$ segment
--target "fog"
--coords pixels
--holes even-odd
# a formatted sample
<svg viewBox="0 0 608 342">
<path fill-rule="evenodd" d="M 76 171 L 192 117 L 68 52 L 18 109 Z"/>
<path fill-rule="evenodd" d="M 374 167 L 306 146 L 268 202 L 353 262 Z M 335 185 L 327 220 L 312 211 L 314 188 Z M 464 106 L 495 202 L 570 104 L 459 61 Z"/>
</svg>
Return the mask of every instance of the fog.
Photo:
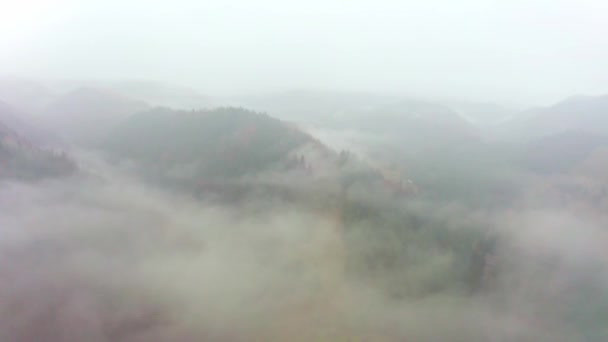
<svg viewBox="0 0 608 342">
<path fill-rule="evenodd" d="M 608 91 L 606 74 L 598 71 L 607 69 L 608 47 L 597 37 L 608 29 L 604 14 L 608 9 L 606 2 L 601 0 L 519 1 L 497 0 L 486 1 L 478 0 L 455 1 L 441 0 L 321 1 L 315 0 L 302 2 L 265 0 L 198 1 L 88 0 L 31 0 L 18 2 L 3 0 L 0 16 L 0 72 L 38 78 L 63 79 L 130 79 L 161 80 L 189 86 L 210 95 L 279 91 L 294 88 L 333 89 L 528 104 L 547 104 L 574 94 L 597 94 Z"/>
<path fill-rule="evenodd" d="M 608 47 L 598 37 L 608 29 L 608 3 L 600 0 L 462 0 L 209 1 L 104 0 L 0 0 L 0 342 L 315 341 L 595 342 L 608 340 L 608 177 L 608 77 Z"/>
<path fill-rule="evenodd" d="M 484 232 L 499 232 L 502 241 L 499 253 L 501 273 L 484 295 L 470 297 L 452 276 L 456 256 L 442 249 L 425 250 L 425 235 L 410 235 L 408 264 L 396 270 L 369 269 L 351 263 L 379 242 L 380 227 L 362 222 L 357 229 L 344 230 L 331 214 L 286 204 L 263 206 L 268 199 L 260 198 L 236 205 L 220 205 L 143 184 L 122 169 L 110 166 L 91 154 L 84 154 L 81 162 L 98 176 L 82 176 L 33 184 L 4 182 L 0 192 L 0 259 L 2 280 L 0 287 L 1 340 L 12 341 L 316 341 L 578 341 L 595 334 L 576 327 L 579 318 L 586 320 L 596 313 L 590 308 L 574 312 L 593 303 L 577 296 L 605 291 L 608 287 L 608 274 L 604 248 L 607 234 L 600 228 L 606 217 L 585 220 L 569 212 L 522 203 L 515 216 L 509 210 L 500 213 L 467 209 L 460 205 L 409 201 L 401 210 L 414 210 L 425 217 L 451 223 L 437 232 L 442 235 L 481 223 Z M 374 284 L 397 278 L 405 293 L 396 298 Z M 374 201 L 368 192 L 350 194 L 362 201 Z M 361 268 L 354 276 L 347 268 Z"/>
</svg>

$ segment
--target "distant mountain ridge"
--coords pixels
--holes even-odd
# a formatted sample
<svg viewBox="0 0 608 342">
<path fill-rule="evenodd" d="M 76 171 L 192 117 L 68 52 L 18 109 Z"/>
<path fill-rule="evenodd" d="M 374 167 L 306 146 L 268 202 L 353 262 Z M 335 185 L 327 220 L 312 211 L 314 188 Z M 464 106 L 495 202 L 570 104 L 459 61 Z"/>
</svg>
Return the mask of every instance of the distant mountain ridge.
<svg viewBox="0 0 608 342">
<path fill-rule="evenodd" d="M 49 127 L 60 133 L 73 142 L 88 143 L 99 142 L 111 127 L 117 124 L 132 114 L 150 108 L 144 102 L 131 99 L 117 92 L 106 89 L 82 87 L 60 97 L 44 109 L 40 115 L 40 120 Z"/>
<path fill-rule="evenodd" d="M 509 121 L 505 122 L 492 133 L 500 140 L 521 141 L 529 141 L 556 134 L 567 132 L 575 132 L 599 135 L 608 135 L 608 95 L 601 96 L 574 96 L 550 106 L 530 109 L 521 113 Z"/>
<path fill-rule="evenodd" d="M 232 105 L 237 105 L 268 113 L 278 118 L 313 124 L 326 124 L 335 117 L 355 111 L 370 109 L 391 103 L 399 99 L 393 96 L 372 94 L 363 92 L 329 91 L 302 89 L 294 89 L 272 94 L 235 97 L 225 100 Z"/>
<path fill-rule="evenodd" d="M 603 96 L 578 96 L 567 99 L 550 107 L 538 110 L 535 117 L 529 123 L 532 129 L 536 129 L 545 134 L 557 133 L 562 131 L 569 130 L 585 131 L 597 134 L 608 134 L 608 95 Z"/>
<path fill-rule="evenodd" d="M 26 114 L 21 112 L 8 104 L 0 101 L 0 121 L 6 125 L 18 135 L 39 146 L 44 147 L 58 146 L 61 145 L 61 141 L 58 136 L 51 132 L 28 122 L 24 118 Z"/>
<path fill-rule="evenodd" d="M 194 89 L 187 87 L 158 81 L 148 80 L 75 80 L 60 82 L 60 87 L 66 92 L 70 92 L 82 88 L 92 88 L 109 90 L 134 100 L 144 102 L 148 104 L 152 107 L 160 106 L 181 109 L 197 109 L 213 107 L 215 103 L 214 99 Z"/>
<path fill-rule="evenodd" d="M 479 133 L 476 127 L 468 122 L 458 113 L 443 105 L 431 102 L 416 100 L 405 100 L 369 110 L 349 113 L 339 120 L 335 120 L 331 126 L 342 129 L 353 129 L 361 132 L 389 137 L 400 142 L 402 147 L 412 150 L 417 150 L 429 148 L 434 148 L 458 142 L 467 142 L 479 140 Z"/>
<path fill-rule="evenodd" d="M 3 101 L 12 107 L 20 111 L 23 111 L 29 114 L 34 114 L 41 110 L 56 98 L 57 93 L 48 87 L 38 82 L 28 79 L 13 77 L 4 77 L 0 76 L 0 101 Z"/>
<path fill-rule="evenodd" d="M 210 97 L 206 96 L 195 90 L 190 88 L 157 82 L 149 81 L 124 81 L 122 82 L 108 82 L 106 85 L 107 88 L 114 90 L 131 98 L 151 104 L 153 106 L 161 106 L 179 109 L 198 109 L 212 107 L 215 101 Z"/>
</svg>

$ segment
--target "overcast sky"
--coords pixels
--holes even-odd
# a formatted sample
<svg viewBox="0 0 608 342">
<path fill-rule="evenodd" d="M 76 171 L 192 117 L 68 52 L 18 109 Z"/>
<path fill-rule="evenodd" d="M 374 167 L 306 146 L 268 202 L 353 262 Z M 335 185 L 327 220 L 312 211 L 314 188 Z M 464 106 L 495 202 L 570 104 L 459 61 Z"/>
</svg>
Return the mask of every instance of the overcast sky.
<svg viewBox="0 0 608 342">
<path fill-rule="evenodd" d="M 596 94 L 608 92 L 608 1 L 602 0 L 222 0 L 0 0 L 0 72 L 53 78 L 156 79 L 195 87 L 208 94 L 269 91 L 296 87 L 387 92 L 462 97 L 479 100 L 529 102 L 548 102 L 577 93 Z"/>
</svg>

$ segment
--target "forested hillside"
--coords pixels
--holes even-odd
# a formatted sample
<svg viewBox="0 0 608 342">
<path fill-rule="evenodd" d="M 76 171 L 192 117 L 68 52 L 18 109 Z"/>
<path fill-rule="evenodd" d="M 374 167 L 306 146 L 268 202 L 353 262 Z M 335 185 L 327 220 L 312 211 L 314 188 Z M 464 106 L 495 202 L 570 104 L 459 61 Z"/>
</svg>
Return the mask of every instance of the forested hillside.
<svg viewBox="0 0 608 342">
<path fill-rule="evenodd" d="M 76 166 L 72 160 L 63 152 L 57 152 L 41 148 L 22 138 L 16 133 L 5 125 L 0 122 L 0 179 L 40 180 L 44 178 L 64 176 L 71 174 L 76 171 Z"/>
<path fill-rule="evenodd" d="M 284 170 L 295 167 L 305 170 L 310 164 L 303 155 L 296 155 L 292 153 L 308 144 L 316 147 L 318 153 L 325 154 L 331 153 L 327 149 L 305 133 L 286 123 L 266 115 L 238 108 L 222 108 L 213 110 L 183 111 L 161 108 L 133 115 L 112 130 L 102 147 L 111 155 L 118 158 L 135 162 L 143 173 L 160 179 L 202 184 L 273 171 Z"/>
</svg>

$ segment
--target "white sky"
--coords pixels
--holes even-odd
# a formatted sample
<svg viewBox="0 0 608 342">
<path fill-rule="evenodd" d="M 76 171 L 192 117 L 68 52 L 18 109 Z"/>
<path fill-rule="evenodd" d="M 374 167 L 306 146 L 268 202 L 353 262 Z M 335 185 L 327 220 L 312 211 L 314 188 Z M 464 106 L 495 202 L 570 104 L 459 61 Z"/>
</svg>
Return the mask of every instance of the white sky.
<svg viewBox="0 0 608 342">
<path fill-rule="evenodd" d="M 155 79 L 193 86 L 208 94 L 269 91 L 297 87 L 463 97 L 478 100 L 528 102 L 532 103 L 549 102 L 578 93 L 592 94 L 608 92 L 608 0 L 227 0 L 0 0 L 0 72 L 36 77 L 66 78 Z"/>
</svg>

